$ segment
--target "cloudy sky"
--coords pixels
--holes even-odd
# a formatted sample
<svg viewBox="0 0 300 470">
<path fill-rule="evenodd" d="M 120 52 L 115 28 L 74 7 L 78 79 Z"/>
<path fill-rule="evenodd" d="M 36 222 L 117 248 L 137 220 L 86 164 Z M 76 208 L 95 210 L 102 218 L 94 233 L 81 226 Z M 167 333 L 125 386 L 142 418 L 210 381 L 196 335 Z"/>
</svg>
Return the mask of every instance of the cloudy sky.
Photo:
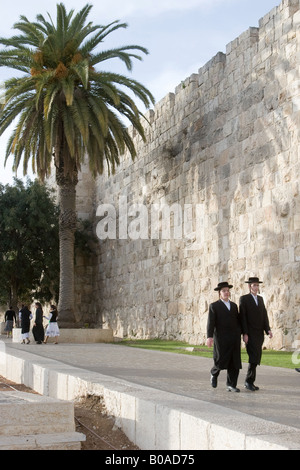
<svg viewBox="0 0 300 470">
<path fill-rule="evenodd" d="M 128 23 L 128 28 L 119 30 L 108 36 L 104 44 L 105 49 L 123 45 L 137 44 L 147 48 L 149 52 L 142 62 L 136 61 L 132 76 L 148 87 L 158 102 L 169 92 L 173 92 L 176 86 L 187 77 L 194 73 L 219 51 L 226 52 L 226 45 L 251 26 L 258 26 L 259 19 L 280 4 L 280 0 L 99 0 L 95 1 L 75 0 L 63 0 L 67 9 L 79 10 L 87 3 L 94 4 L 88 19 L 96 24 L 104 25 L 116 20 Z M 19 20 L 20 15 L 24 15 L 30 20 L 34 21 L 37 14 L 50 15 L 55 20 L 57 0 L 42 0 L 13 0 L 5 3 L 5 9 L 0 18 L 0 37 L 11 37 L 14 33 L 13 24 Z M 0 184 L 12 183 L 11 161 L 9 160 L 4 170 L 3 161 L 8 132 L 0 138 Z M 0 69 L 0 82 L 15 73 Z M 119 72 L 127 75 L 127 70 L 120 64 Z M 116 71 L 117 63 L 111 63 L 111 70 Z M 17 176 L 22 177 L 22 169 L 20 169 Z"/>
</svg>

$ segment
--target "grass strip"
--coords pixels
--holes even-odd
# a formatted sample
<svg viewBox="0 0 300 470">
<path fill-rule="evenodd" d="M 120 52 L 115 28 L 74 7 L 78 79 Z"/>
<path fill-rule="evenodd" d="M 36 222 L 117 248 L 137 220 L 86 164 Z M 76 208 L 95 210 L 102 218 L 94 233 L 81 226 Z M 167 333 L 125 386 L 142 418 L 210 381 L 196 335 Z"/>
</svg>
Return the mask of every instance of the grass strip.
<svg viewBox="0 0 300 470">
<path fill-rule="evenodd" d="M 192 345 L 186 342 L 169 340 L 155 339 L 140 340 L 138 339 L 126 339 L 116 344 L 119 344 L 125 346 L 153 350 L 182 354 L 212 358 L 213 356 L 213 349 L 203 345 Z M 261 365 L 264 365 L 276 367 L 290 368 L 292 369 L 300 366 L 293 362 L 293 352 L 287 351 L 268 350 L 263 350 Z M 241 355 L 242 362 L 248 363 L 248 357 L 246 349 L 242 348 Z"/>
</svg>

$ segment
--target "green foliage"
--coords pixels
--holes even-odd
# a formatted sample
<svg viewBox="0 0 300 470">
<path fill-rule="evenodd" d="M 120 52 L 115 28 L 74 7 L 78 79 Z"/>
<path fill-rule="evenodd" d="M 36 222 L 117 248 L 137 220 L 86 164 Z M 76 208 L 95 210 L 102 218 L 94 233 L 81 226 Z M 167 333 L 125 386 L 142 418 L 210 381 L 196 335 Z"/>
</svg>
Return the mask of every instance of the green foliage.
<svg viewBox="0 0 300 470">
<path fill-rule="evenodd" d="M 25 185 L 19 180 L 15 180 L 15 186 L 0 185 L 0 303 L 5 304 L 18 300 L 26 302 L 35 297 L 42 301 L 49 301 L 57 296 L 59 273 L 58 238 L 58 210 L 51 195 L 50 191 L 38 182 L 29 182 Z"/>
<path fill-rule="evenodd" d="M 156 339 L 142 340 L 134 340 L 128 339 L 116 344 L 119 344 L 132 347 L 170 352 L 212 358 L 213 356 L 213 349 L 205 346 L 194 345 L 184 342 L 179 341 L 163 340 L 155 338 Z M 271 350 L 264 350 L 262 356 L 261 364 L 276 367 L 295 368 L 295 365 L 292 361 L 292 352 Z M 246 350 L 243 348 L 241 352 L 242 362 L 248 363 L 248 356 Z M 192 351 L 186 348 L 193 349 Z"/>
</svg>

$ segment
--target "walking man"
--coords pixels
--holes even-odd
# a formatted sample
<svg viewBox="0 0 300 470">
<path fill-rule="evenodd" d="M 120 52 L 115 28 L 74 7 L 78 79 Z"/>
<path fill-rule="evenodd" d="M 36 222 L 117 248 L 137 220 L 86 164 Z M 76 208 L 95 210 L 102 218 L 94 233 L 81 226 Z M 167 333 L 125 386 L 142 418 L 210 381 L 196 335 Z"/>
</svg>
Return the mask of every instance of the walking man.
<svg viewBox="0 0 300 470">
<path fill-rule="evenodd" d="M 242 367 L 241 362 L 241 327 L 239 314 L 237 305 L 229 300 L 230 296 L 230 290 L 233 286 L 228 284 L 228 282 L 221 282 L 214 290 L 219 292 L 219 300 L 209 305 L 209 311 L 207 327 L 207 346 L 214 346 L 213 355 L 214 365 L 211 371 L 211 384 L 213 388 L 217 388 L 217 380 L 221 370 L 227 369 L 227 391 L 240 392 L 237 386 L 239 371 Z"/>
<path fill-rule="evenodd" d="M 249 293 L 240 297 L 240 312 L 244 337 L 243 336 L 249 358 L 249 364 L 245 382 L 245 386 L 248 390 L 253 391 L 259 390 L 259 387 L 255 386 L 256 372 L 257 365 L 260 364 L 262 353 L 262 347 L 264 340 L 264 331 L 272 339 L 272 333 L 269 323 L 267 311 L 262 297 L 258 295 L 260 281 L 258 277 L 250 277 L 246 283 L 249 284 Z"/>
</svg>

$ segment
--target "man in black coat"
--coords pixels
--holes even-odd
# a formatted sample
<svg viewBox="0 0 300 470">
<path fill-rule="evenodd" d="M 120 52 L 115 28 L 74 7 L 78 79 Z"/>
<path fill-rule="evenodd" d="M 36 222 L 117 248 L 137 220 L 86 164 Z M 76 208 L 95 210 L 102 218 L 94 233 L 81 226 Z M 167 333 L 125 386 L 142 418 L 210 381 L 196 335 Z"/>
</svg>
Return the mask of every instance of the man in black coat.
<svg viewBox="0 0 300 470">
<path fill-rule="evenodd" d="M 211 371 L 211 384 L 213 388 L 217 388 L 217 379 L 221 370 L 227 369 L 227 391 L 239 392 L 240 390 L 236 387 L 240 368 L 242 368 L 241 361 L 241 332 L 242 334 L 240 319 L 237 305 L 229 300 L 230 294 L 230 290 L 233 286 L 228 284 L 228 282 L 221 282 L 214 290 L 219 292 L 219 300 L 209 305 L 209 311 L 207 327 L 207 341 L 206 343 L 209 347 L 214 346 L 213 355 L 214 361 L 214 365 Z"/>
<path fill-rule="evenodd" d="M 272 339 L 272 334 L 264 301 L 262 297 L 258 295 L 260 281 L 258 277 L 250 277 L 248 281 L 245 282 L 249 284 L 249 294 L 245 295 L 240 298 L 240 312 L 244 335 L 244 340 L 249 358 L 249 364 L 244 386 L 251 391 L 255 391 L 259 389 L 254 383 L 256 378 L 256 367 L 260 364 L 262 353 L 262 347 L 264 340 L 264 331 Z"/>
</svg>

